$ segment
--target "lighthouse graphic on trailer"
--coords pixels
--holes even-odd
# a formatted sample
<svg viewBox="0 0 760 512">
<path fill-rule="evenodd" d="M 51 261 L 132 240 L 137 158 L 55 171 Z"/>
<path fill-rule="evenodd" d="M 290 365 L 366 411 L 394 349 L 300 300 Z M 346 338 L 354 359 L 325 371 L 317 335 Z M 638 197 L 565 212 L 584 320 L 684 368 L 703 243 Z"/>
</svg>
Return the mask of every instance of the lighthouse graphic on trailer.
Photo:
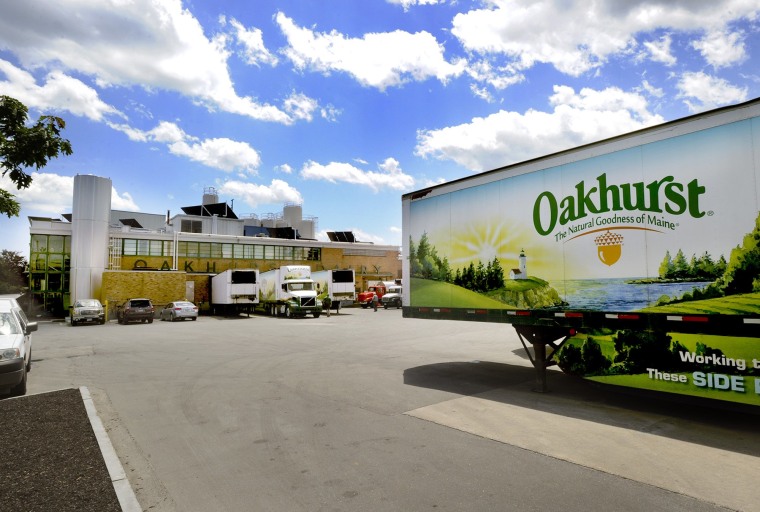
<svg viewBox="0 0 760 512">
<path fill-rule="evenodd" d="M 514 268 L 510 270 L 510 279 L 515 280 L 526 279 L 528 278 L 527 269 L 527 259 L 524 250 L 521 250 L 520 254 L 518 258 L 518 268 Z"/>
</svg>

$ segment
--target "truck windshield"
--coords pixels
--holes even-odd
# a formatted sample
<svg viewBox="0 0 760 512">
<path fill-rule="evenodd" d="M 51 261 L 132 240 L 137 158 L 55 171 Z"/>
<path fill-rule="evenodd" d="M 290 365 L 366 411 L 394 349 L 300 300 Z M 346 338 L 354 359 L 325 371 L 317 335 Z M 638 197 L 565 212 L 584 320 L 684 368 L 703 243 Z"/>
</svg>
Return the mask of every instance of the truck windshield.
<svg viewBox="0 0 760 512">
<path fill-rule="evenodd" d="M 313 282 L 288 282 L 287 285 L 288 291 L 296 291 L 313 290 Z"/>
</svg>

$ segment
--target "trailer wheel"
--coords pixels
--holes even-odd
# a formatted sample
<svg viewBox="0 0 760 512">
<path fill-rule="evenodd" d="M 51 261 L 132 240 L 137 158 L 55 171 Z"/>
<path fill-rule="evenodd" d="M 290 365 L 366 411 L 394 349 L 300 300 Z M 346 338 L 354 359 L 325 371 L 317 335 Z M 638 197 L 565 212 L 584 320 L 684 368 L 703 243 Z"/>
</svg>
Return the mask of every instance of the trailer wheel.
<svg viewBox="0 0 760 512">
<path fill-rule="evenodd" d="M 314 312 L 313 315 L 314 318 L 319 318 L 321 314 L 320 312 Z"/>
<path fill-rule="evenodd" d="M 285 305 L 284 308 L 284 316 L 287 318 L 292 318 L 293 316 L 293 315 L 288 305 Z"/>
</svg>

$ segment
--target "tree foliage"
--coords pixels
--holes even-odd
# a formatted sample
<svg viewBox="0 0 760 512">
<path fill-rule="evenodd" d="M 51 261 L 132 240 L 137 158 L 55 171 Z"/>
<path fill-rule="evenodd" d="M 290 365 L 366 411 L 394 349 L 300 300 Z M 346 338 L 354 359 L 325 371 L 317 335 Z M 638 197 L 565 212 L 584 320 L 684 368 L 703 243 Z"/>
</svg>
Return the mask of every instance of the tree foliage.
<svg viewBox="0 0 760 512">
<path fill-rule="evenodd" d="M 25 258 L 18 252 L 3 250 L 0 253 L 0 294 L 11 294 L 22 293 L 26 286 L 25 272 L 27 265 Z"/>
<path fill-rule="evenodd" d="M 504 272 L 499 261 L 496 257 L 485 265 L 482 261 L 472 262 L 464 268 L 453 271 L 446 257 L 441 258 L 438 254 L 436 248 L 430 244 L 427 234 L 423 233 L 418 244 L 415 244 L 411 237 L 409 253 L 411 276 L 427 279 L 447 282 L 481 293 L 498 289 L 504 287 Z"/>
<path fill-rule="evenodd" d="M 69 141 L 61 137 L 61 133 L 65 126 L 65 121 L 59 117 L 43 115 L 32 126 L 27 126 L 28 118 L 28 109 L 24 104 L 9 96 L 0 96 L 0 166 L 2 176 L 8 176 L 18 189 L 29 188 L 33 177 L 25 171 L 30 168 L 38 170 L 42 168 L 52 159 L 62 154 L 71 155 L 72 149 Z M 0 213 L 10 217 L 19 215 L 20 207 L 13 194 L 0 188 Z"/>
</svg>

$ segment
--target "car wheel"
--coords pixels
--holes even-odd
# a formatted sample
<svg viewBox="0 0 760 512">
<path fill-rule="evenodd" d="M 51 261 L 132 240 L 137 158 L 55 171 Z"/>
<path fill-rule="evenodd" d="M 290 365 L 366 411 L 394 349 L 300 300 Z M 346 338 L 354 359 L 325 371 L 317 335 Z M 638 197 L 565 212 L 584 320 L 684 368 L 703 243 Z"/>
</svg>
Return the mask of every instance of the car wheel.
<svg viewBox="0 0 760 512">
<path fill-rule="evenodd" d="M 147 323 L 152 324 L 153 322 L 153 318 L 149 318 L 148 320 L 147 318 Z"/>
<path fill-rule="evenodd" d="M 30 347 L 29 354 L 29 360 L 26 366 L 26 372 L 30 372 L 31 371 L 32 363 L 32 352 Z"/>
<path fill-rule="evenodd" d="M 11 389 L 11 396 L 22 396 L 26 394 L 27 390 L 27 373 L 26 368 L 24 368 L 23 375 L 21 382 L 17 385 Z"/>
<path fill-rule="evenodd" d="M 369 307 L 369 304 L 367 303 L 363 303 L 362 302 L 361 306 L 364 310 L 365 309 Z"/>
<path fill-rule="evenodd" d="M 197 319 L 197 317 L 192 317 L 191 319 L 192 321 L 196 321 Z"/>
<path fill-rule="evenodd" d="M 284 316 L 288 318 L 290 318 L 293 316 L 290 309 L 288 305 L 286 305 L 284 311 Z"/>
</svg>

